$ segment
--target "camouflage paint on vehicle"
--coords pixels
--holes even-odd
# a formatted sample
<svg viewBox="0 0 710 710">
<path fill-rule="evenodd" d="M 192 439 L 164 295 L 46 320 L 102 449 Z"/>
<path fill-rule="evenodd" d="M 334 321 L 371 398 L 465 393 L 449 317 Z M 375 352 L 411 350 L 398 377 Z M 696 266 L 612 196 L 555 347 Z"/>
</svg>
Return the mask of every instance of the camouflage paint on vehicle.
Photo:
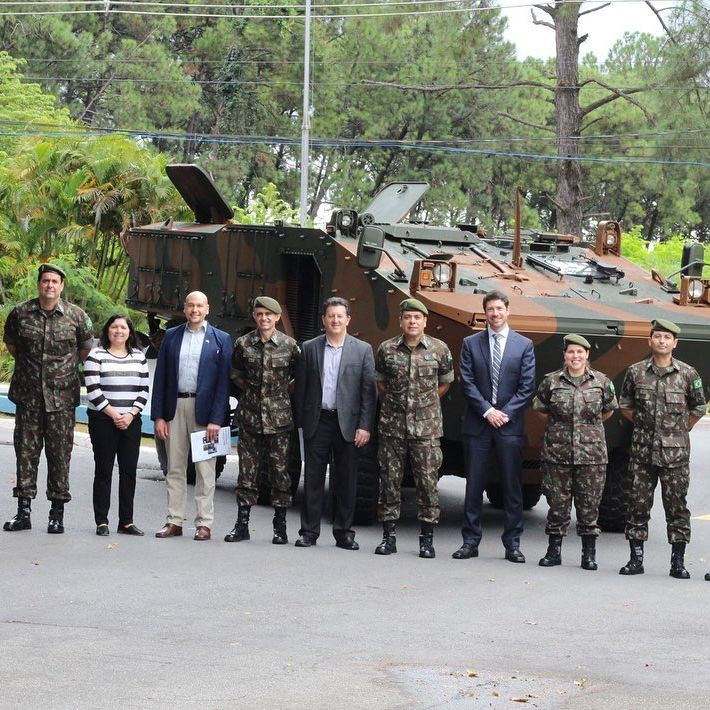
<svg viewBox="0 0 710 710">
<path fill-rule="evenodd" d="M 458 365 L 462 338 L 485 327 L 482 295 L 495 288 L 504 290 L 510 297 L 510 327 L 534 340 L 538 380 L 562 364 L 562 336 L 573 331 L 591 342 L 590 365 L 610 377 L 619 392 L 626 368 L 647 355 L 651 319 L 661 317 L 674 321 L 683 329 L 676 356 L 698 368 L 707 394 L 710 383 L 710 286 L 703 281 L 701 298 L 688 298 L 688 279 L 680 279 L 680 293 L 620 255 L 621 228 L 616 222 L 600 223 L 596 239 L 588 244 L 571 235 L 525 233 L 521 238 L 519 266 L 513 264 L 513 236 L 490 237 L 474 224 L 448 228 L 401 221 L 412 211 L 427 189 L 423 183 L 389 184 L 360 215 L 349 209 L 334 212 L 326 231 L 287 225 L 241 225 L 225 221 L 231 213 L 207 175 L 194 165 L 169 166 L 168 173 L 195 212 L 198 222 L 162 222 L 127 230 L 121 235 L 131 263 L 127 305 L 168 318 L 181 314 L 184 297 L 195 288 L 206 293 L 211 305 L 210 322 L 236 336 L 253 328 L 250 301 L 261 294 L 276 298 L 283 306 L 282 329 L 300 343 L 320 333 L 320 304 L 329 296 L 338 295 L 350 300 L 352 315 L 350 333 L 376 346 L 399 332 L 398 307 L 403 298 L 415 296 L 429 308 L 428 333 L 447 342 Z M 456 381 L 443 399 L 444 426 L 442 474 L 464 475 L 460 427 L 465 402 Z M 542 425 L 527 412 L 523 480 L 539 496 Z M 630 427 L 617 412 L 605 425 L 611 466 L 623 465 L 628 449 Z M 358 265 L 358 237 L 373 226 L 384 231 L 384 250 L 375 269 Z M 449 283 L 439 283 L 431 276 L 441 263 L 453 272 Z"/>
</svg>

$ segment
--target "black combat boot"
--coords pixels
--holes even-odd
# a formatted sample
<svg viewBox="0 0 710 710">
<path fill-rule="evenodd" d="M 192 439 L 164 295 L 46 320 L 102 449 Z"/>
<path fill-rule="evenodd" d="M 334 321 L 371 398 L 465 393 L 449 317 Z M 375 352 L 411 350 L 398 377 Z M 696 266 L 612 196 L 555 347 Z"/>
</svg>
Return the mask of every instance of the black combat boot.
<svg viewBox="0 0 710 710">
<path fill-rule="evenodd" d="M 644 541 L 640 540 L 629 540 L 630 552 L 631 553 L 629 562 L 619 570 L 619 574 L 624 575 L 630 575 L 643 574 L 644 572 L 643 562 L 644 550 Z"/>
<path fill-rule="evenodd" d="M 250 538 L 249 527 L 248 529 L 250 514 L 250 506 L 238 506 L 238 517 L 232 530 L 224 538 L 224 542 L 237 542 L 251 539 Z"/>
<path fill-rule="evenodd" d="M 420 548 L 419 557 L 424 558 L 435 558 L 435 551 L 433 544 L 434 527 L 432 523 L 423 522 L 421 525 L 421 530 L 419 538 L 419 542 Z"/>
<path fill-rule="evenodd" d="M 51 503 L 51 507 L 49 513 L 47 532 L 51 534 L 63 534 L 64 532 L 63 518 L 64 510 L 64 502 L 62 501 L 53 500 Z"/>
<path fill-rule="evenodd" d="M 685 542 L 673 542 L 672 546 L 670 576 L 679 579 L 689 579 L 690 575 L 684 565 L 684 556 L 686 544 Z"/>
<path fill-rule="evenodd" d="M 561 555 L 562 535 L 548 535 L 548 547 L 544 557 L 539 560 L 539 566 L 548 567 L 561 565 Z"/>
<path fill-rule="evenodd" d="M 16 531 L 20 530 L 31 529 L 31 498 L 18 497 L 18 507 L 16 515 L 10 520 L 4 523 L 3 529 L 6 531 Z"/>
<path fill-rule="evenodd" d="M 396 540 L 396 524 L 393 520 L 387 522 L 383 522 L 383 535 L 382 542 L 375 548 L 375 554 L 382 555 L 388 555 L 397 553 Z"/>
<path fill-rule="evenodd" d="M 288 543 L 286 517 L 287 507 L 275 507 L 274 509 L 275 513 L 273 519 L 273 533 L 272 544 L 284 545 Z"/>
<path fill-rule="evenodd" d="M 586 570 L 596 571 L 598 567 L 596 560 L 596 536 L 592 535 L 584 535 L 582 538 L 582 546 L 581 567 Z"/>
</svg>

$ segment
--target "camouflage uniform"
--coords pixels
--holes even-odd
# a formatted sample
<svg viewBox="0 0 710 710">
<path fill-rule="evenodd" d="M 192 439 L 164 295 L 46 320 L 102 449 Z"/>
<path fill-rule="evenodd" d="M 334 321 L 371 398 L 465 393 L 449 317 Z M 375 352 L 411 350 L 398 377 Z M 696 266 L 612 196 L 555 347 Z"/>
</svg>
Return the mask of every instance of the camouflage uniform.
<svg viewBox="0 0 710 710">
<path fill-rule="evenodd" d="M 238 449 L 240 469 L 237 486 L 237 501 L 240 506 L 251 506 L 257 503 L 260 464 L 266 459 L 269 475 L 273 507 L 289 507 L 291 503 L 291 484 L 287 467 L 290 439 L 294 424 L 288 388 L 294 376 L 300 350 L 295 340 L 279 331 L 275 331 L 271 338 L 264 344 L 257 329 L 237 339 L 235 343 L 232 364 L 232 380 L 242 379 L 245 384 L 237 406 L 236 421 L 239 431 Z"/>
<path fill-rule="evenodd" d="M 668 368 L 657 367 L 650 358 L 630 366 L 627 371 L 620 396 L 620 407 L 634 410 L 634 425 L 629 467 L 633 480 L 626 534 L 627 539 L 645 541 L 648 537 L 648 523 L 656 486 L 660 478 L 667 526 L 668 542 L 690 542 L 690 515 L 686 502 L 689 480 L 689 466 L 690 446 L 688 424 L 688 416 L 703 417 L 706 407 L 702 383 L 696 369 L 674 358 Z"/>
<path fill-rule="evenodd" d="M 574 378 L 564 369 L 546 375 L 540 384 L 532 408 L 548 415 L 541 456 L 543 471 L 543 489 L 549 505 L 545 534 L 565 536 L 569 525 L 572 502 L 574 498 L 577 520 L 577 534 L 598 536 L 600 531 L 597 522 L 598 512 L 606 477 L 607 450 L 602 415 L 618 407 L 613 384 L 607 376 L 589 367 L 580 378 Z"/>
<path fill-rule="evenodd" d="M 65 502 L 71 500 L 69 489 L 69 471 L 75 420 L 75 407 L 79 404 L 80 388 L 78 351 L 93 346 L 92 323 L 81 308 L 61 299 L 50 314 L 41 309 L 39 299 L 32 299 L 17 306 L 10 313 L 5 324 L 4 343 L 16 347 L 15 366 L 8 397 L 16 406 L 14 441 L 17 465 L 16 485 L 13 490 L 14 497 L 35 498 L 37 493 L 37 472 L 41 450 L 44 444 L 48 468 L 47 481 L 47 496 L 49 500 Z"/>
<path fill-rule="evenodd" d="M 401 503 L 401 484 L 408 457 L 417 489 L 418 517 L 421 522 L 436 523 L 439 517 L 438 474 L 442 461 L 439 439 L 443 434 L 441 407 L 437 390 L 439 385 L 451 383 L 454 378 L 452 355 L 447 345 L 441 340 L 425 335 L 414 349 L 406 345 L 403 336 L 399 335 L 382 343 L 377 352 L 375 367 L 375 380 L 384 383 L 386 388 L 382 397 L 378 431 L 379 438 L 378 459 L 380 470 L 380 487 L 378 507 L 378 517 L 381 522 L 399 520 Z"/>
</svg>

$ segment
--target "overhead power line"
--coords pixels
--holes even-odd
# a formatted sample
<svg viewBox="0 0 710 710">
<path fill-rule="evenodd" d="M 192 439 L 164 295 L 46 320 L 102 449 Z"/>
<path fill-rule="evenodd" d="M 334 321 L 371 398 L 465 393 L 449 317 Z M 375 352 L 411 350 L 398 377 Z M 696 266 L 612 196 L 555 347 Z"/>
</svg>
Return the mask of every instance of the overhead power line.
<svg viewBox="0 0 710 710">
<path fill-rule="evenodd" d="M 36 2 L 20 3 L 16 1 L 10 2 L 0 2 L 0 8 L 20 5 L 24 6 L 51 7 L 58 5 L 93 5 L 88 9 L 51 10 L 37 9 L 0 11 L 0 16 L 17 15 L 63 15 L 84 14 L 153 16 L 164 17 L 187 17 L 207 19 L 305 19 L 303 14 L 278 15 L 248 14 L 234 13 L 233 10 L 252 10 L 262 8 L 268 10 L 281 9 L 288 11 L 303 9 L 304 5 L 274 5 L 242 4 L 218 5 L 222 9 L 232 11 L 231 13 L 183 12 L 169 11 L 173 7 L 185 7 L 185 4 L 170 3 L 110 2 L 60 2 L 56 0 L 40 0 Z M 430 2 L 423 0 L 414 0 L 414 3 L 384 2 L 360 3 L 314 6 L 313 20 L 402 16 L 419 16 L 487 12 L 499 12 L 503 10 L 535 7 L 537 3 L 531 2 L 517 3 L 498 6 L 446 8 L 430 10 L 404 10 L 393 12 L 360 12 L 339 14 L 318 12 L 318 8 L 361 7 L 379 7 L 384 8 L 402 4 L 407 5 L 463 4 L 463 0 L 434 0 Z M 628 3 L 644 4 L 644 0 L 581 0 L 588 3 L 601 4 L 607 2 L 611 4 Z M 158 6 L 169 10 L 149 10 L 123 9 L 124 4 L 135 7 L 150 6 Z M 571 3 L 578 4 L 579 0 L 560 0 L 562 4 Z"/>
<path fill-rule="evenodd" d="M 525 160 L 566 161 L 612 164 L 621 163 L 630 164 L 653 164 L 673 166 L 691 166 L 709 168 L 710 162 L 698 161 L 681 161 L 625 156 L 616 157 L 608 156 L 586 156 L 562 157 L 554 155 L 495 150 L 446 145 L 426 145 L 385 140 L 378 141 L 318 139 L 311 139 L 312 147 L 322 147 L 368 149 L 390 149 L 436 153 L 467 154 L 514 158 Z M 94 138 L 104 135 L 120 135 L 142 139 L 158 139 L 178 142 L 191 141 L 220 144 L 283 146 L 300 146 L 300 138 L 294 138 L 278 136 L 213 136 L 201 134 L 187 134 L 167 133 L 155 131 L 137 132 L 118 129 L 105 130 L 95 129 L 59 129 L 51 131 L 38 131 L 29 126 L 24 129 L 14 130 L 0 130 L 0 136 L 13 137 L 59 138 L 78 139 Z"/>
</svg>

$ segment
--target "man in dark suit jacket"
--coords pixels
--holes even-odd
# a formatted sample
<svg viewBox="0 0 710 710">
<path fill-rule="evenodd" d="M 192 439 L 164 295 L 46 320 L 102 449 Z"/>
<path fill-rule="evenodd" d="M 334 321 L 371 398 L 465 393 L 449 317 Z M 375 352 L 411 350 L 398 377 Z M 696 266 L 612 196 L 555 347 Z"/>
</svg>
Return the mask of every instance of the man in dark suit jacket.
<svg viewBox="0 0 710 710">
<path fill-rule="evenodd" d="M 373 351 L 370 345 L 347 334 L 350 312 L 349 301 L 334 296 L 324 303 L 322 319 L 326 333 L 304 343 L 295 378 L 295 408 L 297 423 L 303 430 L 305 454 L 304 494 L 301 513 L 301 527 L 296 546 L 307 547 L 314 545 L 320 533 L 326 467 L 333 455 L 335 471 L 331 468 L 330 486 L 335 491 L 333 533 L 338 547 L 351 550 L 359 549 L 352 526 L 355 509 L 357 474 L 357 450 L 368 443 L 374 426 L 376 403 Z"/>
<path fill-rule="evenodd" d="M 210 310 L 207 298 L 202 292 L 193 292 L 187 295 L 184 306 L 187 323 L 167 330 L 162 341 L 155 370 L 151 407 L 151 417 L 155 422 L 155 435 L 167 443 L 168 471 L 166 478 L 168 514 L 165 526 L 155 536 L 162 538 L 181 536 L 186 504 L 186 472 L 190 448 L 190 433 L 206 429 L 206 441 L 216 441 L 221 427 L 228 423 L 232 342 L 228 334 L 211 326 L 205 319 Z M 210 540 L 214 510 L 215 468 L 216 458 L 196 462 L 195 501 L 196 505 L 195 540 Z"/>
<path fill-rule="evenodd" d="M 507 561 L 524 563 L 525 559 L 519 548 L 522 523 L 521 451 L 524 441 L 524 410 L 534 393 L 535 377 L 535 360 L 532 341 L 508 328 L 509 300 L 504 293 L 495 290 L 487 293 L 482 300 L 488 328 L 464 339 L 461 354 L 460 368 L 461 384 L 467 403 L 462 427 L 467 465 L 467 476 L 462 547 L 452 554 L 457 559 L 476 557 L 482 533 L 480 518 L 482 496 L 487 480 L 491 454 L 495 452 L 504 501 L 504 530 L 502 537 Z"/>
</svg>

